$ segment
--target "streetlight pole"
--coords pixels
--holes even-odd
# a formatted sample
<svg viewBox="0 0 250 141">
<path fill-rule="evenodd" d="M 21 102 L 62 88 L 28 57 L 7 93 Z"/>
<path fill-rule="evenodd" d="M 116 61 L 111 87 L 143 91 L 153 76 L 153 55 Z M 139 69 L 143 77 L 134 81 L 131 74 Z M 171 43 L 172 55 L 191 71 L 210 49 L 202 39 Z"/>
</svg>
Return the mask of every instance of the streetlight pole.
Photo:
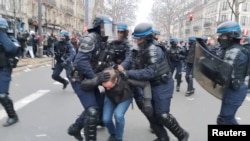
<svg viewBox="0 0 250 141">
<path fill-rule="evenodd" d="M 42 23 L 42 7 L 41 0 L 38 0 L 38 36 L 39 34 L 38 44 L 37 55 L 39 58 L 43 57 L 43 53 L 42 38 L 43 38 L 42 35 L 42 27 L 41 29 Z"/>
<path fill-rule="evenodd" d="M 84 3 L 84 22 L 85 26 L 84 24 L 84 30 L 87 30 L 88 26 L 89 14 L 89 0 L 85 0 Z"/>
</svg>

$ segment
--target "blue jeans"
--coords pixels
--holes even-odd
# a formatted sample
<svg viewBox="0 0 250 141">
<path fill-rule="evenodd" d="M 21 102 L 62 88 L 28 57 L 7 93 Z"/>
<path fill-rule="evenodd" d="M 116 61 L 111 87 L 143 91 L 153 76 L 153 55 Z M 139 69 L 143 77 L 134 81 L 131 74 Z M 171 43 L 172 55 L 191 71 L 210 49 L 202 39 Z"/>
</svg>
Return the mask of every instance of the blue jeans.
<svg viewBox="0 0 250 141">
<path fill-rule="evenodd" d="M 114 136 L 118 139 L 122 139 L 123 137 L 124 130 L 125 124 L 125 120 L 124 116 L 129 106 L 132 101 L 132 98 L 127 99 L 127 100 L 122 102 L 117 105 L 112 102 L 107 96 L 105 96 L 103 112 L 103 120 L 104 124 L 107 128 L 111 136 L 112 135 L 116 135 Z M 112 119 L 113 115 L 114 115 L 115 121 L 115 125 Z"/>
</svg>

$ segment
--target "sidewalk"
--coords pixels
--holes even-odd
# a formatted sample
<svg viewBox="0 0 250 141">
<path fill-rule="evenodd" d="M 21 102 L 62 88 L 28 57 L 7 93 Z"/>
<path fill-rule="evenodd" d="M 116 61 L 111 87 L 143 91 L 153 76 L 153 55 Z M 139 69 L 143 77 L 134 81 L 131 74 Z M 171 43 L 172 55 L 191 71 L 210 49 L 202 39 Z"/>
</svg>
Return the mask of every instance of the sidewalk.
<svg viewBox="0 0 250 141">
<path fill-rule="evenodd" d="M 20 59 L 18 63 L 16 68 L 13 69 L 13 72 L 17 72 L 23 70 L 27 68 L 32 68 L 47 64 L 52 64 L 52 58 L 48 57 L 44 57 L 42 58 L 30 58 Z"/>
</svg>

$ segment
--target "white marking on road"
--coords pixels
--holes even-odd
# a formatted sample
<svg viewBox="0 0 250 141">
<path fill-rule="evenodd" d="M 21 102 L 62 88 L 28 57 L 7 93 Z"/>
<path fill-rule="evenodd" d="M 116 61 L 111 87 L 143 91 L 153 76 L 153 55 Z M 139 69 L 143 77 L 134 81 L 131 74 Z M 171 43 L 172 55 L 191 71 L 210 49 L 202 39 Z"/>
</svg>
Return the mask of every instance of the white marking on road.
<svg viewBox="0 0 250 141">
<path fill-rule="evenodd" d="M 27 68 L 26 68 L 26 69 L 22 71 L 27 72 L 31 71 L 31 69 Z"/>
<path fill-rule="evenodd" d="M 36 135 L 36 137 L 46 137 L 48 135 L 46 134 L 38 134 L 40 135 Z"/>
<path fill-rule="evenodd" d="M 43 96 L 49 92 L 51 91 L 49 90 L 38 90 L 38 91 L 27 96 L 21 99 L 14 103 L 14 107 L 16 111 L 22 108 L 32 102 Z M 1 120 L 7 116 L 5 110 L 0 110 L 0 120 Z"/>
<path fill-rule="evenodd" d="M 186 99 L 191 101 L 195 99 L 191 97 L 189 97 L 187 98 Z"/>
</svg>

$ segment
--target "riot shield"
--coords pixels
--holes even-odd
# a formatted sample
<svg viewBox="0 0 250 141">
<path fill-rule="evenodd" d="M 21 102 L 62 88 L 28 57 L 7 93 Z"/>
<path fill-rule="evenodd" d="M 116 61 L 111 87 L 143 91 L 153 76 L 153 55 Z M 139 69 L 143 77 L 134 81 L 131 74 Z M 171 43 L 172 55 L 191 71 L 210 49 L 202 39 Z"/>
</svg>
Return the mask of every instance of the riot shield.
<svg viewBox="0 0 250 141">
<path fill-rule="evenodd" d="M 232 71 L 232 67 L 230 64 L 226 63 L 221 59 L 216 56 L 209 51 L 207 47 L 202 40 L 203 39 L 197 38 L 197 42 L 195 50 L 194 71 L 194 77 L 197 82 L 208 92 L 217 98 L 220 99 L 222 98 L 225 88 L 229 85 L 231 77 Z"/>
</svg>

